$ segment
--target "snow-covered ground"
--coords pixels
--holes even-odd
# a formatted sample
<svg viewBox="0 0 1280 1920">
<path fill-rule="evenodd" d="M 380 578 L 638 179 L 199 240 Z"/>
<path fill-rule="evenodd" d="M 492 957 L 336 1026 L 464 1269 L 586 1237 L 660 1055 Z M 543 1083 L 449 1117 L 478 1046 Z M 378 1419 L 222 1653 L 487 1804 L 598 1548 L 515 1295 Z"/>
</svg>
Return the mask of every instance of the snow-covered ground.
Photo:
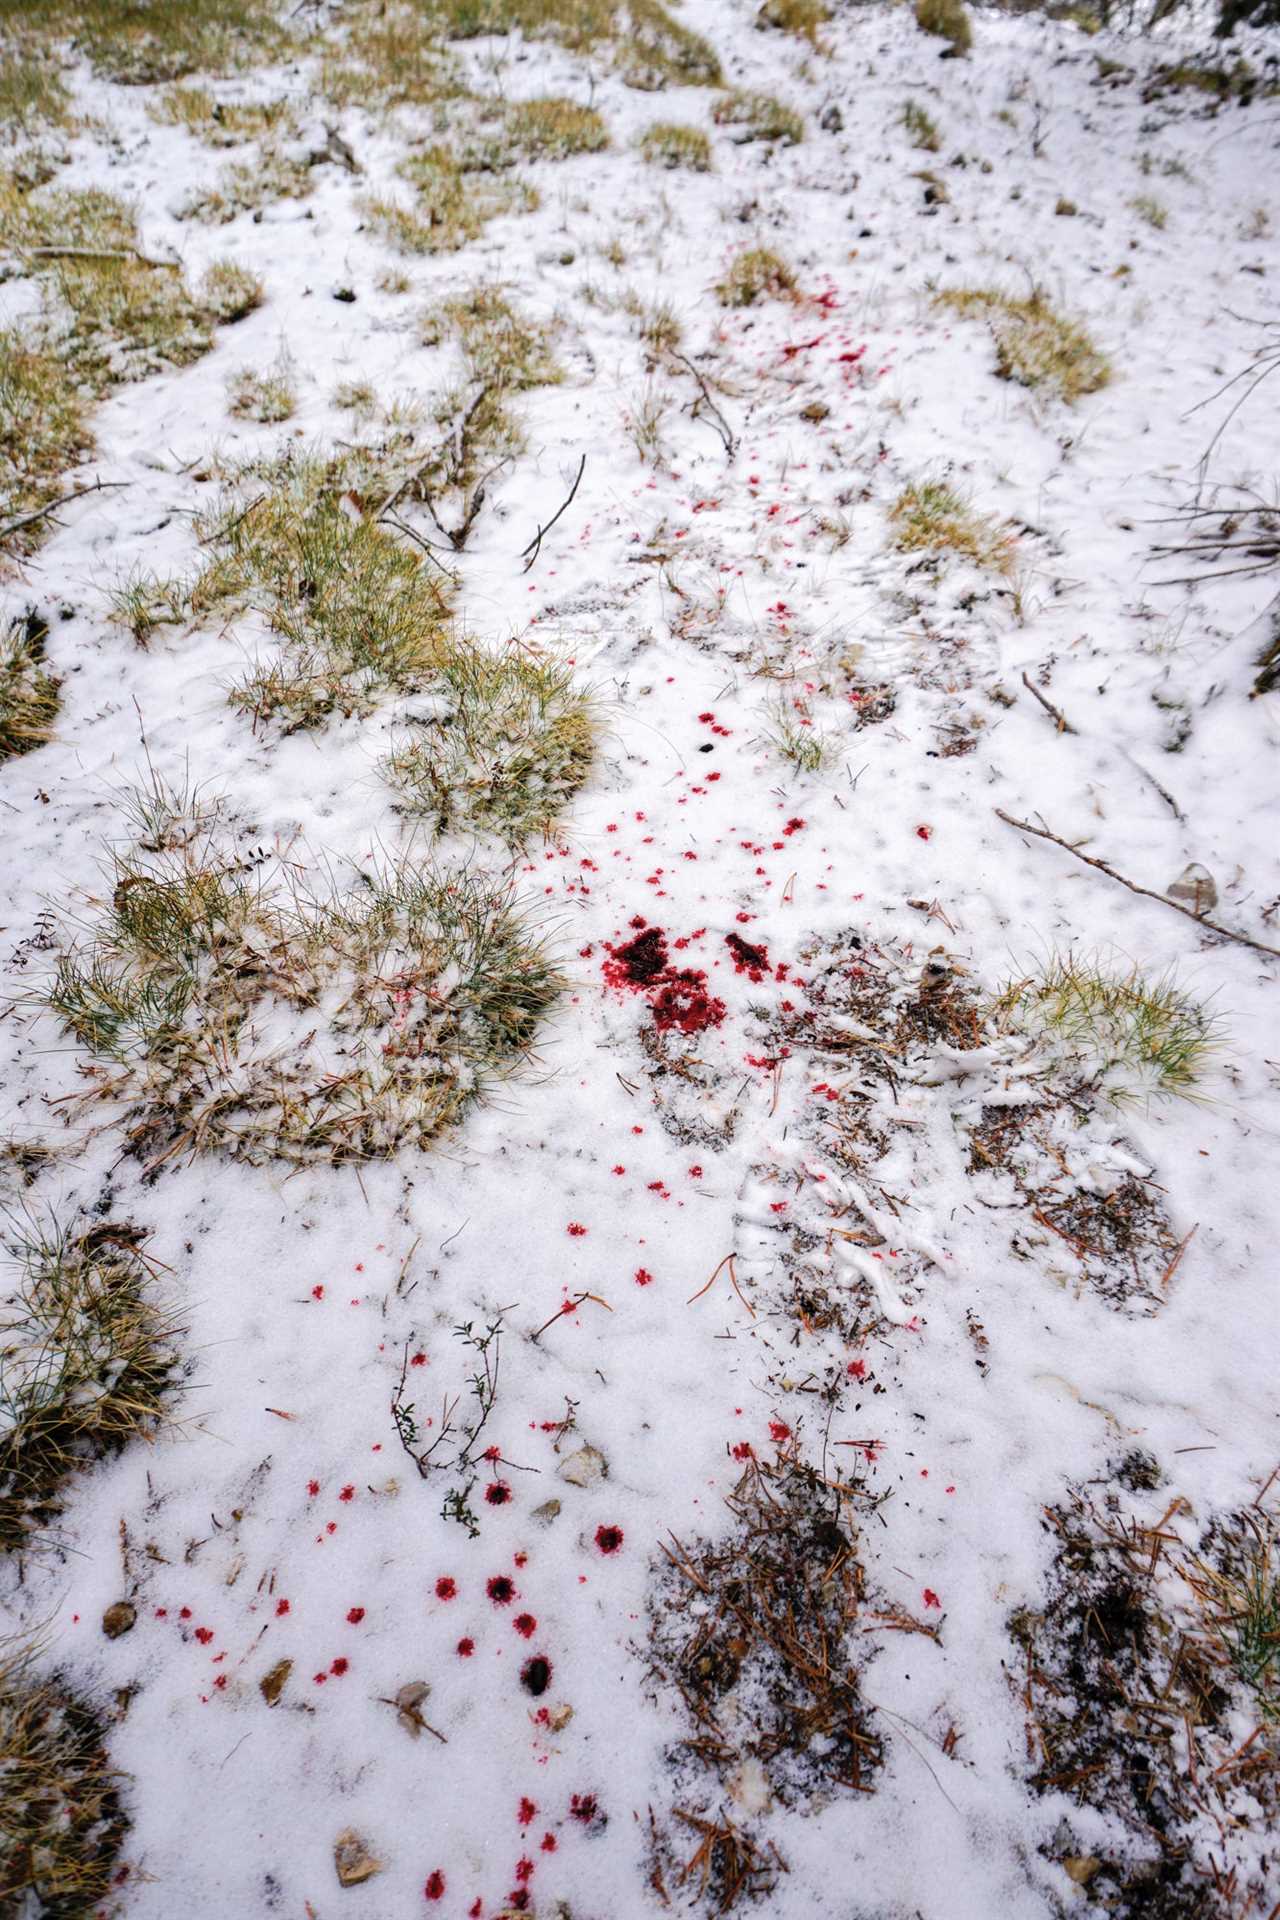
<svg viewBox="0 0 1280 1920">
<path fill-rule="evenodd" d="M 1277 948 L 1276 696 L 1248 698 L 1267 577 L 1187 587 L 1185 559 L 1154 559 L 1233 393 L 1200 411 L 1276 318 L 1275 99 L 1209 114 L 1196 93 L 1140 98 L 1154 49 L 1038 19 L 976 13 L 971 56 L 950 60 L 902 8 L 839 7 L 820 52 L 754 25 L 743 0 L 700 0 L 692 11 L 734 85 L 773 91 L 805 116 L 800 145 L 741 144 L 711 120 L 712 89 L 645 93 L 551 45 L 477 40 L 457 49 L 477 87 L 589 99 L 609 123 L 610 150 L 528 168 L 541 209 L 496 220 L 461 253 L 403 261 L 410 291 L 379 290 L 390 252 L 361 222 L 360 196 L 391 191 L 416 118 L 340 117 L 361 174 L 318 166 L 313 193 L 214 228 L 177 216 L 220 157 L 147 114 L 148 93 L 77 75 L 77 101 L 98 117 L 58 184 L 98 184 L 138 202 L 146 244 L 200 269 L 228 253 L 265 279 L 267 300 L 192 367 L 121 388 L 97 410 L 95 475 L 127 486 L 83 500 L 0 587 L 5 617 L 40 608 L 64 702 L 52 743 L 3 767 L 6 984 L 18 996 L 46 975 L 125 832 L 117 789 L 146 767 L 225 793 L 238 832 L 342 876 L 411 843 L 380 772 L 397 708 L 285 737 L 253 729 L 224 693 L 263 638 L 251 620 L 158 631 L 144 651 L 109 615 L 109 591 L 133 570 L 190 571 L 206 461 L 350 435 L 334 385 L 367 380 L 384 404 L 443 386 L 453 350 L 418 343 L 423 305 L 488 278 L 556 332 L 565 381 L 520 396 L 529 450 L 496 480 L 458 567 L 460 618 L 480 642 L 552 645 L 598 703 L 599 754 L 555 841 L 516 859 L 514 884 L 570 980 L 535 1057 L 434 1150 L 341 1169 L 174 1159 L 149 1176 L 104 1108 L 78 1106 L 86 1057 L 25 1006 L 4 1021 L 6 1132 L 56 1149 L 24 1204 L 144 1225 L 192 1367 L 173 1427 L 79 1480 L 51 1543 L 4 1574 L 6 1622 L 45 1630 L 50 1662 L 100 1701 L 130 1689 L 110 1750 L 132 1781 L 122 1911 L 136 1918 L 502 1913 L 626 1920 L 697 1894 L 652 1871 L 650 1813 L 725 1807 L 786 1861 L 762 1909 L 783 1919 L 1033 1920 L 1084 1905 L 1053 1841 L 1070 1796 L 1031 1796 L 1014 1608 L 1037 1605 L 1052 1550 L 1043 1509 L 1135 1447 L 1155 1456 L 1195 1524 L 1250 1501 L 1278 1461 L 1276 958 L 1216 935 L 997 817 L 1041 824 L 1159 895 L 1194 861 L 1215 879 L 1218 921 Z M 1153 1298 L 1083 1284 L 1078 1247 L 1021 1210 L 1007 1171 L 975 1179 L 968 1138 L 1035 1069 L 1018 1034 L 968 1061 L 927 1034 L 860 1110 L 878 1146 L 842 1163 L 824 1132 L 849 1064 L 804 1048 L 792 1031 L 839 935 L 862 940 L 873 998 L 914 992 L 932 954 L 981 999 L 1061 950 L 1175 979 L 1225 1023 L 1197 1097 L 1093 1103 L 1067 1180 L 1152 1179 L 1164 1223 Z M 665 1592 L 661 1541 L 717 1538 L 743 1463 L 783 1448 L 862 1487 L 866 1603 L 851 1650 L 885 1755 L 872 1791 L 773 1804 L 754 1774 L 729 1789 L 670 1757 L 688 1722 L 649 1662 L 650 1606 Z M 1088 326 L 1114 377 L 1073 407 L 997 377 L 989 326 L 932 304 L 946 287 L 1033 287 Z M 471 1537 L 398 1444 L 393 1398 L 436 1420 L 477 1368 L 455 1329 L 502 1312 L 501 1365 Z M 896 547 L 887 509 L 918 480 L 946 480 L 1013 537 L 1010 572 Z M 662 965 L 701 971 L 712 1019 L 667 1030 L 614 952 L 648 929 Z M 1214 480 L 1275 488 L 1275 397 L 1264 384 L 1212 453 Z M 231 419 L 226 376 L 290 356 L 300 404 L 283 427 Z M 795 297 L 726 309 L 713 287 L 743 245 L 771 246 L 795 269 Z M 706 127 L 715 161 L 708 174 L 647 166 L 633 143 L 656 118 Z M 674 310 L 688 363 L 647 364 L 625 291 Z M 819 770 L 797 774 L 769 737 L 796 696 L 830 748 Z M 315 121 L 311 65 L 226 82 L 225 98 L 292 96 Z M 381 1870 L 340 1889 L 332 1849 L 353 1828 Z M 1232 1840 L 1265 1914 L 1280 1885 L 1249 1833 Z M 625 425 L 658 401 L 665 457 L 643 463 Z M 914 150 L 900 121 L 908 97 L 937 120 L 939 151 Z M 796 1306 L 795 1262 L 840 1305 L 833 1321 Z M 562 502 L 585 455 L 581 488 L 525 573 L 522 551 Z M 416 1680 L 431 1732 L 416 1737 L 393 1701 Z M 108 1641 L 102 1611 L 128 1597 L 138 1624 Z M 866 688 L 892 691 L 892 711 L 858 725 Z M 1081 1854 L 1105 1849 L 1102 1820 L 1077 1815 Z M 727 452 L 692 371 L 714 380 Z M 520 1676 L 534 1655 L 551 1665 L 540 1696 Z M 501 874 L 502 854 L 437 848 Z M 1158 229 L 1132 205 L 1146 194 L 1168 209 Z M 274 1707 L 259 1683 L 293 1662 Z M 1139 76 L 1099 78 L 1100 52 Z"/>
</svg>

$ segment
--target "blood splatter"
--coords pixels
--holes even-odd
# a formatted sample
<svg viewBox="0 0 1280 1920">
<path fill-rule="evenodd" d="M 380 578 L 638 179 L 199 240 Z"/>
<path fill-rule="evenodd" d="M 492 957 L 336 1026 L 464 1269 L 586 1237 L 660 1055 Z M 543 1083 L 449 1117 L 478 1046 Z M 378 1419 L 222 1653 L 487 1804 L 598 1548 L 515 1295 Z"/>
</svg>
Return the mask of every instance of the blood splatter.
<svg viewBox="0 0 1280 1920">
<path fill-rule="evenodd" d="M 348 1610 L 346 1617 L 349 1624 L 355 1625 L 359 1624 L 365 1616 L 365 1608 L 358 1606 L 354 1606 Z"/>
<path fill-rule="evenodd" d="M 624 1536 L 621 1528 L 611 1525 L 602 1525 L 596 1530 L 595 1540 L 600 1551 L 605 1554 L 612 1554 L 618 1551 L 622 1544 Z"/>
<path fill-rule="evenodd" d="M 435 1593 L 438 1598 L 445 1601 L 451 1600 L 456 1596 L 457 1590 L 456 1581 L 450 1576 L 440 1576 L 435 1585 Z"/>
<path fill-rule="evenodd" d="M 456 1651 L 459 1656 L 465 1658 L 471 1657 L 474 1652 L 474 1640 L 469 1637 L 464 1637 L 457 1642 Z"/>
<path fill-rule="evenodd" d="M 737 931 L 732 931 L 724 937 L 733 959 L 736 973 L 746 973 L 753 982 L 759 982 L 771 966 L 765 945 L 748 943 Z"/>
<path fill-rule="evenodd" d="M 445 1876 L 441 1870 L 435 1869 L 429 1875 L 424 1886 L 424 1895 L 427 1900 L 437 1901 L 443 1898 L 446 1888 Z"/>
<path fill-rule="evenodd" d="M 512 1495 L 510 1486 L 505 1481 L 495 1480 L 485 1489 L 485 1498 L 487 1503 L 494 1505 L 503 1505 L 510 1501 Z"/>
<path fill-rule="evenodd" d="M 486 1584 L 486 1593 L 495 1606 L 504 1606 L 510 1603 L 515 1594 L 514 1584 L 507 1575 L 493 1576 Z"/>
<path fill-rule="evenodd" d="M 532 1614 L 525 1612 L 517 1616 L 513 1622 L 514 1630 L 524 1638 L 529 1639 L 536 1630 L 537 1624 L 536 1618 Z"/>
<path fill-rule="evenodd" d="M 517 1814 L 517 1818 L 520 1825 L 525 1826 L 529 1825 L 535 1817 L 537 1812 L 537 1805 L 525 1795 L 520 1800 Z"/>
</svg>

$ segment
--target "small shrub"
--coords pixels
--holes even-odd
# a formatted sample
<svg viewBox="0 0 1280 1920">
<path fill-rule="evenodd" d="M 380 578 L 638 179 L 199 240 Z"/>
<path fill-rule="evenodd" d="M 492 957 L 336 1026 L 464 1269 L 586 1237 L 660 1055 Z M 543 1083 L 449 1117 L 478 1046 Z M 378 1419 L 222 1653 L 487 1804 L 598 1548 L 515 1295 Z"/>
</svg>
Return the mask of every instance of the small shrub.
<svg viewBox="0 0 1280 1920">
<path fill-rule="evenodd" d="M 153 633 L 162 626 L 183 624 L 190 616 L 191 609 L 189 585 L 180 578 L 161 576 L 149 571 L 137 570 L 111 592 L 110 609 L 112 618 L 127 629 L 139 645 L 145 647 Z"/>
<path fill-rule="evenodd" d="M 11 1223 L 3 1245 L 8 1267 L 0 1309 L 0 1547 L 12 1550 L 57 1513 L 60 1493 L 71 1474 L 119 1451 L 133 1437 L 153 1431 L 177 1382 L 174 1328 L 149 1299 L 153 1274 L 142 1251 L 146 1237 L 132 1226 L 110 1223 L 63 1228 L 29 1222 Z"/>
<path fill-rule="evenodd" d="M 1135 197 L 1130 203 L 1133 210 L 1144 222 L 1157 231 L 1164 229 L 1167 224 L 1168 214 L 1167 209 L 1153 197 L 1146 194 Z"/>
<path fill-rule="evenodd" d="M 935 152 L 939 150 L 941 142 L 940 134 L 936 124 L 926 110 L 913 100 L 907 100 L 902 111 L 902 122 L 914 147 L 924 151 Z"/>
<path fill-rule="evenodd" d="M 60 705 L 60 682 L 46 671 L 43 663 L 47 626 L 39 616 L 33 613 L 12 622 L 0 648 L 0 763 L 31 751 L 52 738 L 54 724 Z"/>
<path fill-rule="evenodd" d="M 200 284 L 199 295 L 201 303 L 219 324 L 235 324 L 262 305 L 265 295 L 264 283 L 258 276 L 229 258 L 211 263 Z"/>
<path fill-rule="evenodd" d="M 945 39 L 957 53 L 967 52 L 972 45 L 972 32 L 968 12 L 962 0 L 916 0 L 915 15 L 917 25 L 927 34 Z"/>
<path fill-rule="evenodd" d="M 642 157 L 647 163 L 660 165 L 668 169 L 683 169 L 698 172 L 711 171 L 711 148 L 709 138 L 701 129 L 672 122 L 661 122 L 650 126 L 640 137 L 638 147 Z"/>
<path fill-rule="evenodd" d="M 80 1920 L 80 1916 L 103 1911 L 113 1892 L 118 1859 L 129 1826 L 122 1802 L 123 1777 L 112 1766 L 105 1748 L 106 1722 L 86 1701 L 55 1680 L 37 1677 L 34 1649 L 9 1643 L 0 1656 L 0 1775 L 6 1786 L 0 1801 L 0 1891 L 10 1912 L 51 1920 Z"/>
<path fill-rule="evenodd" d="M 936 304 L 963 315 L 979 314 L 987 318 L 996 346 L 996 370 L 999 376 L 1029 387 L 1055 393 L 1069 404 L 1107 384 L 1112 368 L 1082 325 L 1055 312 L 1040 289 L 1025 297 L 1011 296 L 992 289 L 954 289 L 936 295 Z"/>
<path fill-rule="evenodd" d="M 271 369 L 261 372 L 245 366 L 228 375 L 227 384 L 229 410 L 233 415 L 263 424 L 279 423 L 292 417 L 297 405 L 297 395 L 291 361 L 283 354 Z"/>
<path fill-rule="evenodd" d="M 463 170 L 456 155 L 437 144 L 411 156 L 401 167 L 401 173 L 417 188 L 418 200 L 411 210 L 378 196 L 364 199 L 361 209 L 368 224 L 398 250 L 409 255 L 457 251 L 478 237 L 490 220 L 514 212 L 532 211 L 539 204 L 536 191 L 520 180 L 503 178 L 480 181 Z"/>
<path fill-rule="evenodd" d="M 402 810 L 429 819 L 435 832 L 494 833 L 513 845 L 550 835 L 561 810 L 586 779 L 594 752 L 594 729 L 588 701 L 575 690 L 570 669 L 515 653 L 493 657 L 471 650 L 455 650 L 434 684 L 432 716 L 421 724 L 420 735 L 396 751 L 383 765 L 386 776 L 401 795 Z"/>
<path fill-rule="evenodd" d="M 512 392 L 558 383 L 563 376 L 552 351 L 552 330 L 516 313 L 499 287 L 482 283 L 466 294 L 442 302 L 422 316 L 421 335 L 424 345 L 437 346 L 450 336 L 461 344 L 470 377 L 487 386 Z"/>
<path fill-rule="evenodd" d="M 889 516 L 896 529 L 896 543 L 902 551 L 950 550 L 978 565 L 1006 573 L 1012 565 L 1012 536 L 984 515 L 978 514 L 952 487 L 937 481 L 910 484 L 893 503 Z"/>
<path fill-rule="evenodd" d="M 679 349 L 683 335 L 682 323 L 669 302 L 660 302 L 650 306 L 642 306 L 637 316 L 639 337 L 655 363 L 662 361 Z"/>
<path fill-rule="evenodd" d="M 737 308 L 753 305 L 763 297 L 780 298 L 793 292 L 796 285 L 794 272 L 782 258 L 770 249 L 759 247 L 749 249 L 736 256 L 715 290 L 722 305 Z"/>
<path fill-rule="evenodd" d="M 735 128 L 735 144 L 745 144 L 756 141 L 786 145 L 798 144 L 804 137 L 804 122 L 800 114 L 768 94 L 748 91 L 736 91 L 721 96 L 712 110 L 715 124 Z"/>
<path fill-rule="evenodd" d="M 1121 973 L 1068 954 L 1053 956 L 1033 974 L 1007 987 L 999 1004 L 1005 1014 L 1013 1012 L 1079 1065 L 1091 1083 L 1121 1098 L 1138 1093 L 1173 1095 L 1192 1093 L 1208 1065 L 1222 1049 L 1222 1023 L 1176 986 L 1170 975 L 1151 980 L 1135 967 Z"/>
</svg>

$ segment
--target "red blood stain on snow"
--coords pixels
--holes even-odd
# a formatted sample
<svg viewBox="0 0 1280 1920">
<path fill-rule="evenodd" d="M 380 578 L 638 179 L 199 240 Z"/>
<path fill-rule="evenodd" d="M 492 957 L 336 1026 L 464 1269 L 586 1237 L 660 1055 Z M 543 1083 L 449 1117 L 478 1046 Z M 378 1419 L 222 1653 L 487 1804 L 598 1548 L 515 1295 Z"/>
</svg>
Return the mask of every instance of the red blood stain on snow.
<svg viewBox="0 0 1280 1920">
<path fill-rule="evenodd" d="M 194 1629 L 194 1636 L 200 1644 L 206 1645 L 213 1641 L 214 1635 L 213 1630 L 207 1628 L 202 1626 Z"/>
<path fill-rule="evenodd" d="M 424 1886 L 424 1897 L 430 1901 L 437 1901 L 443 1898 L 446 1888 L 445 1876 L 441 1870 L 435 1869 L 429 1875 Z"/>
<path fill-rule="evenodd" d="M 517 1818 L 520 1825 L 525 1826 L 529 1825 L 535 1817 L 537 1812 L 537 1805 L 525 1795 L 520 1801 L 517 1813 Z"/>
<path fill-rule="evenodd" d="M 923 1601 L 926 1608 L 940 1609 L 942 1604 L 939 1598 L 931 1588 L 924 1588 L 923 1593 Z"/>
<path fill-rule="evenodd" d="M 549 1831 L 544 1834 L 540 1843 L 540 1847 L 542 1851 L 550 1853 L 556 1851 L 558 1842 L 554 1834 Z"/>
<path fill-rule="evenodd" d="M 459 1656 L 465 1658 L 471 1657 L 474 1652 L 474 1641 L 469 1637 L 464 1637 L 457 1642 L 456 1651 Z"/>
<path fill-rule="evenodd" d="M 769 1425 L 770 1436 L 776 1444 L 780 1445 L 791 1438 L 791 1429 L 788 1424 L 779 1420 L 770 1420 Z"/>
<path fill-rule="evenodd" d="M 506 1606 L 515 1596 L 514 1584 L 507 1575 L 493 1576 L 487 1583 L 486 1590 L 488 1596 L 495 1606 Z"/>
<path fill-rule="evenodd" d="M 354 1499 L 356 1491 L 354 1485 L 349 1484 L 340 1489 L 339 1498 L 342 1502 L 348 1503 Z"/>
<path fill-rule="evenodd" d="M 354 1606 L 348 1610 L 346 1617 L 349 1624 L 357 1625 L 365 1618 L 365 1609 L 360 1606 Z"/>
<path fill-rule="evenodd" d="M 621 1528 L 610 1525 L 603 1525 L 597 1528 L 595 1539 L 598 1549 L 605 1554 L 612 1554 L 618 1551 L 622 1544 L 624 1536 Z"/>
<path fill-rule="evenodd" d="M 440 1576 L 435 1585 L 435 1593 L 438 1598 L 445 1601 L 451 1600 L 456 1596 L 457 1588 L 455 1580 L 450 1576 Z"/>
<path fill-rule="evenodd" d="M 345 1657 L 339 1656 L 331 1664 L 330 1672 L 335 1676 L 340 1677 L 348 1671 L 349 1663 Z"/>
<path fill-rule="evenodd" d="M 485 1491 L 486 1502 L 493 1505 L 503 1505 L 510 1501 L 512 1496 L 510 1486 L 505 1481 L 497 1480 L 489 1485 Z"/>
<path fill-rule="evenodd" d="M 917 826 L 915 830 L 917 837 L 926 842 L 931 838 L 932 829 L 928 825 L 922 824 Z"/>
<path fill-rule="evenodd" d="M 585 1225 L 577 1222 L 570 1222 L 567 1227 L 566 1231 L 572 1237 L 581 1237 L 585 1235 L 588 1230 Z"/>
<path fill-rule="evenodd" d="M 553 1670 L 551 1663 L 543 1655 L 537 1655 L 528 1660 L 521 1669 L 520 1680 L 522 1687 L 534 1697 L 539 1697 L 545 1692 L 550 1682 Z"/>
<path fill-rule="evenodd" d="M 637 1269 L 634 1277 L 637 1284 L 642 1287 L 646 1286 L 652 1283 L 653 1279 L 653 1275 L 643 1267 Z"/>
<path fill-rule="evenodd" d="M 753 982 L 759 982 L 770 967 L 768 952 L 763 944 L 750 944 L 734 930 L 725 936 L 725 943 L 731 953 L 737 973 L 746 973 Z"/>
<path fill-rule="evenodd" d="M 632 926 L 641 929 L 632 940 L 620 946 L 607 945 L 603 971 L 606 984 L 616 990 L 637 991 L 649 1000 L 656 1025 L 661 1032 L 676 1028 L 687 1034 L 721 1024 L 726 1014 L 723 1003 L 707 991 L 705 971 L 690 969 L 677 969 L 670 966 L 666 932 L 660 927 L 646 925 L 642 916 L 634 916 Z"/>
<path fill-rule="evenodd" d="M 286 1598 L 282 1598 L 277 1601 L 275 1610 L 277 1617 L 282 1617 L 286 1615 L 290 1612 L 290 1601 Z"/>
<path fill-rule="evenodd" d="M 525 1612 L 517 1616 L 513 1622 L 516 1632 L 526 1639 L 530 1638 L 536 1630 L 537 1624 L 536 1618 L 532 1614 Z"/>
</svg>

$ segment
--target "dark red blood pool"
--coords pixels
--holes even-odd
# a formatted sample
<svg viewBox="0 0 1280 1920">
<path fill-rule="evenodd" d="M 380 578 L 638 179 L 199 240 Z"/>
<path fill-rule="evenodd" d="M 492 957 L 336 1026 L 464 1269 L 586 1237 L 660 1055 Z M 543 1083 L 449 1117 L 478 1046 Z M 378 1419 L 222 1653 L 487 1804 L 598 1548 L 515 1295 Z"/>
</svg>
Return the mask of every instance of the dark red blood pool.
<svg viewBox="0 0 1280 1920">
<path fill-rule="evenodd" d="M 432 1901 L 437 1901 L 443 1898 L 446 1888 L 445 1876 L 438 1868 L 429 1875 L 424 1887 L 425 1898 Z"/>
<path fill-rule="evenodd" d="M 606 948 L 611 957 L 603 964 L 607 983 L 615 987 L 645 988 L 655 983 L 665 971 L 668 961 L 667 941 L 663 929 L 651 925 L 624 946 Z"/>
<path fill-rule="evenodd" d="M 731 931 L 726 937 L 725 942 L 731 952 L 737 973 L 746 973 L 752 981 L 760 981 L 770 965 L 767 949 L 762 945 L 754 945 L 746 941 L 736 932 Z"/>
<path fill-rule="evenodd" d="M 602 1553 L 609 1554 L 617 1552 L 621 1546 L 624 1538 L 623 1531 L 619 1527 L 602 1525 L 597 1530 L 595 1537 L 597 1546 Z"/>
<path fill-rule="evenodd" d="M 457 1594 L 456 1581 L 451 1576 L 442 1576 L 436 1582 L 435 1591 L 438 1598 L 442 1600 L 450 1600 Z"/>
<path fill-rule="evenodd" d="M 520 1680 L 523 1687 L 532 1697 L 539 1697 L 545 1692 L 550 1682 L 552 1671 L 551 1663 L 543 1656 L 537 1655 L 527 1661 L 521 1669 Z"/>
<path fill-rule="evenodd" d="M 705 972 L 687 969 L 668 972 L 652 1002 L 655 1024 L 663 1032 L 674 1027 L 686 1035 L 722 1024 L 726 1010 L 723 1002 L 707 992 Z"/>
<path fill-rule="evenodd" d="M 508 1605 L 514 1596 L 515 1591 L 513 1583 L 508 1576 L 496 1576 L 487 1581 L 486 1592 L 495 1605 Z"/>
<path fill-rule="evenodd" d="M 505 1504 L 511 1499 L 511 1489 L 507 1483 L 500 1481 L 495 1481 L 488 1486 L 485 1493 L 485 1499 L 489 1504 L 500 1505 Z"/>
</svg>

